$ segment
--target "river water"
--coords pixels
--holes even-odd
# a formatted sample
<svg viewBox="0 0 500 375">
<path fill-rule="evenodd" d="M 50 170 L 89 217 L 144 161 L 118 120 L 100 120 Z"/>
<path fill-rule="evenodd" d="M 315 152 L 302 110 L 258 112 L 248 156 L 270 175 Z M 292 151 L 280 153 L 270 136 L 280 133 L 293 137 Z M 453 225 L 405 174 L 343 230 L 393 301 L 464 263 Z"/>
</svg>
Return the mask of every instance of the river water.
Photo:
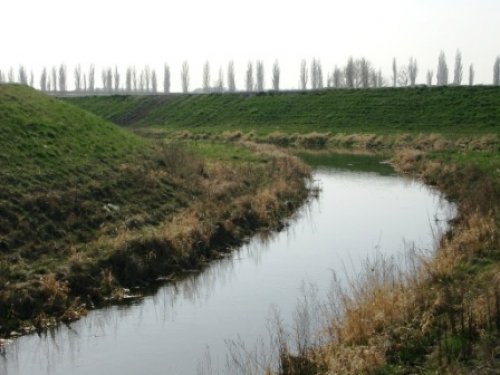
<svg viewBox="0 0 500 375">
<path fill-rule="evenodd" d="M 266 335 L 271 306 L 279 310 L 285 324 L 291 324 L 298 300 L 303 294 L 304 282 L 314 284 L 321 294 L 330 286 L 333 271 L 341 275 L 357 272 L 366 259 L 382 253 L 385 257 L 397 256 L 410 246 L 428 252 L 434 250 L 440 234 L 447 228 L 447 221 L 454 216 L 454 207 L 433 190 L 419 182 L 394 174 L 389 166 L 379 165 L 378 160 L 362 157 L 328 156 L 329 160 L 314 157 L 310 160 L 315 166 L 314 181 L 322 189 L 319 197 L 303 207 L 282 232 L 267 236 L 257 236 L 226 258 L 214 262 L 201 273 L 192 275 L 178 282 L 162 286 L 153 294 L 128 305 L 114 306 L 93 311 L 79 321 L 52 329 L 42 334 L 22 337 L 0 352 L 0 375 L 38 375 L 101 374 L 111 375 L 142 374 L 151 375 L 198 374 L 201 359 L 209 353 L 212 368 L 224 369 L 227 350 L 227 340 L 240 339 L 250 345 Z"/>
</svg>

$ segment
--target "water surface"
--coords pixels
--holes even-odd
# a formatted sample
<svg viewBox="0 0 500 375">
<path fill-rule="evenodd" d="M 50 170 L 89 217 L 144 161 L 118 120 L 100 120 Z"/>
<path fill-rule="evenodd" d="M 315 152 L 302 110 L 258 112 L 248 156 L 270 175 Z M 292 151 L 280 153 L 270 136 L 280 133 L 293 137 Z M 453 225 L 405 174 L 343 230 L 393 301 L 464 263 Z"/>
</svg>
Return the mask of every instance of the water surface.
<svg viewBox="0 0 500 375">
<path fill-rule="evenodd" d="M 0 374 L 4 375 L 133 374 L 196 374 L 198 362 L 209 349 L 214 367 L 223 367 L 227 350 L 225 340 L 239 336 L 250 344 L 266 334 L 266 324 L 271 304 L 278 307 L 287 324 L 291 321 L 303 281 L 314 282 L 320 291 L 326 290 L 330 283 L 332 269 L 340 274 L 358 270 L 364 260 L 378 252 L 388 256 L 400 254 L 410 243 L 420 249 L 434 250 L 439 233 L 446 228 L 446 220 L 453 216 L 453 207 L 441 198 L 438 193 L 420 183 L 392 174 L 389 167 L 375 163 L 377 172 L 366 172 L 370 164 L 358 158 L 342 158 L 327 167 L 320 160 L 316 160 L 314 178 L 322 190 L 320 197 L 301 209 L 286 230 L 262 240 L 257 237 L 225 259 L 214 262 L 200 274 L 194 274 L 182 281 L 161 287 L 154 295 L 146 297 L 131 306 L 114 306 L 93 311 L 79 321 L 53 329 L 39 336 L 33 335 L 20 338 L 0 355 Z"/>
</svg>

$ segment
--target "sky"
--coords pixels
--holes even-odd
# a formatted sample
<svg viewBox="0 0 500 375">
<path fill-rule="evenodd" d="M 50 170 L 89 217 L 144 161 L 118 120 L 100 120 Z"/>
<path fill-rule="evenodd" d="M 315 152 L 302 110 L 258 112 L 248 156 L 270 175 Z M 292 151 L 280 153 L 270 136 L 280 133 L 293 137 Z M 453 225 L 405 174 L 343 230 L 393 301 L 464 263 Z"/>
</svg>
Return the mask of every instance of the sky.
<svg viewBox="0 0 500 375">
<path fill-rule="evenodd" d="M 304 59 L 320 58 L 325 74 L 337 65 L 343 67 L 349 57 L 365 57 L 390 79 L 392 59 L 396 58 L 398 65 L 406 65 L 411 55 L 417 59 L 419 70 L 418 82 L 425 82 L 425 75 L 428 69 L 436 70 L 439 51 L 444 50 L 451 71 L 457 49 L 462 52 L 465 82 L 468 76 L 468 66 L 473 62 L 476 73 L 476 83 L 491 83 L 494 59 L 500 54 L 500 0 L 306 0 L 254 0 L 250 1 L 232 0 L 117 0 L 4 0 L 0 6 L 0 68 L 4 72 L 12 66 L 16 68 L 21 64 L 35 71 L 36 81 L 43 66 L 66 64 L 70 73 L 78 63 L 86 70 L 89 64 L 95 64 L 98 71 L 101 67 L 118 65 L 123 71 L 130 65 L 140 67 L 147 64 L 158 70 L 161 83 L 163 63 L 168 63 L 172 73 L 172 90 L 180 91 L 180 66 L 185 59 L 190 65 L 191 90 L 201 86 L 203 64 L 209 60 L 214 81 L 219 67 L 226 69 L 228 60 L 235 60 L 237 86 L 243 88 L 246 65 L 249 60 L 264 60 L 266 74 L 266 87 L 271 87 L 271 66 L 278 59 L 281 69 L 281 87 L 290 89 L 298 87 L 300 61 Z M 95 77 L 100 83 L 100 73 Z"/>
</svg>

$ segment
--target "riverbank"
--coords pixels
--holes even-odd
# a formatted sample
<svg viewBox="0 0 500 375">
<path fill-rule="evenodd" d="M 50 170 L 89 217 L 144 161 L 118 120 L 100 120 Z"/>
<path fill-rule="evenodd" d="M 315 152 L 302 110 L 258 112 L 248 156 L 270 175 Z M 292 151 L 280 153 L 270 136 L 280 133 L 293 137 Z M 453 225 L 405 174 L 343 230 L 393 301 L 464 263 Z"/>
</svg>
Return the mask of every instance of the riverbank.
<svg viewBox="0 0 500 375">
<path fill-rule="evenodd" d="M 282 374 L 357 373 L 494 373 L 499 367 L 500 350 L 499 335 L 499 258 L 500 114 L 499 109 L 500 89 L 496 87 L 462 87 L 457 87 L 357 90 L 328 90 L 305 93 L 273 93 L 224 95 L 129 97 L 83 98 L 70 99 L 73 103 L 152 138 L 170 137 L 175 139 L 240 141 L 245 140 L 288 147 L 325 150 L 341 148 L 357 152 L 361 150 L 392 155 L 392 161 L 401 171 L 437 187 L 458 205 L 458 215 L 449 233 L 443 238 L 435 257 L 413 256 L 414 272 L 406 277 L 397 272 L 387 274 L 387 269 L 367 269 L 354 293 L 338 288 L 339 309 L 330 318 L 331 342 L 323 347 L 306 348 L 299 358 L 282 349 Z"/>
<path fill-rule="evenodd" d="M 76 320 L 90 308 L 135 295 L 141 288 L 165 279 L 174 278 L 186 271 L 200 270 L 209 260 L 220 256 L 258 230 L 279 230 L 284 221 L 307 197 L 309 169 L 296 158 L 273 147 L 248 143 L 228 146 L 225 160 L 218 160 L 176 143 L 153 142 L 134 135 L 84 111 L 24 87 L 12 85 L 0 85 L 1 131 L 9 136 L 0 138 L 1 181 L 0 212 L 0 337 L 19 336 L 64 321 Z"/>
<path fill-rule="evenodd" d="M 457 204 L 458 214 L 449 232 L 441 239 L 439 248 L 434 255 L 408 254 L 406 261 L 411 264 L 410 272 L 394 265 L 382 262 L 370 264 L 362 274 L 351 278 L 356 282 L 348 287 L 341 285 L 334 286 L 330 297 L 337 302 L 335 309 L 327 309 L 329 325 L 325 329 L 330 337 L 327 344 L 302 348 L 299 356 L 288 351 L 286 345 L 280 348 L 281 374 L 328 374 L 332 373 L 353 374 L 367 373 L 372 374 L 440 373 L 461 374 L 477 373 L 484 374 L 495 373 L 500 367 L 500 238 L 499 234 L 500 210 L 500 156 L 486 152 L 424 152 L 417 150 L 404 150 L 395 152 L 392 160 L 399 170 L 436 187 Z"/>
</svg>

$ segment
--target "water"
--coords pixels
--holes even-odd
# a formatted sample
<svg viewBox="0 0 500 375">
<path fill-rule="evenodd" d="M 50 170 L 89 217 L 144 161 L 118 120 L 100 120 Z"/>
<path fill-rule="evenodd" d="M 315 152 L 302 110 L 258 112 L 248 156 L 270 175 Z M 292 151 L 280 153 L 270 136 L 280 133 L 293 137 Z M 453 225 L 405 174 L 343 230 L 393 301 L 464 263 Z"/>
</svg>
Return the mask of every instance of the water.
<svg viewBox="0 0 500 375">
<path fill-rule="evenodd" d="M 198 361 L 209 351 L 213 367 L 224 367 L 227 346 L 225 340 L 240 337 L 251 345 L 261 336 L 267 336 L 266 326 L 272 305 L 276 306 L 287 324 L 291 322 L 303 281 L 314 282 L 321 293 L 330 285 L 332 269 L 340 274 L 359 270 L 361 263 L 378 252 L 388 256 L 400 254 L 408 244 L 427 250 L 434 249 L 439 235 L 446 227 L 446 220 L 453 216 L 453 206 L 443 200 L 437 192 L 420 183 L 392 174 L 389 167 L 377 165 L 377 173 L 363 171 L 373 167 L 362 158 L 339 159 L 341 164 L 322 168 L 317 160 L 314 178 L 322 189 L 319 199 L 304 207 L 291 222 L 287 230 L 264 239 L 255 238 L 225 259 L 215 262 L 203 272 L 176 283 L 161 287 L 155 294 L 128 306 L 115 306 L 90 312 L 88 316 L 67 326 L 60 326 L 40 335 L 31 335 L 18 339 L 0 355 L 0 375 L 133 374 L 197 374 Z"/>
</svg>

